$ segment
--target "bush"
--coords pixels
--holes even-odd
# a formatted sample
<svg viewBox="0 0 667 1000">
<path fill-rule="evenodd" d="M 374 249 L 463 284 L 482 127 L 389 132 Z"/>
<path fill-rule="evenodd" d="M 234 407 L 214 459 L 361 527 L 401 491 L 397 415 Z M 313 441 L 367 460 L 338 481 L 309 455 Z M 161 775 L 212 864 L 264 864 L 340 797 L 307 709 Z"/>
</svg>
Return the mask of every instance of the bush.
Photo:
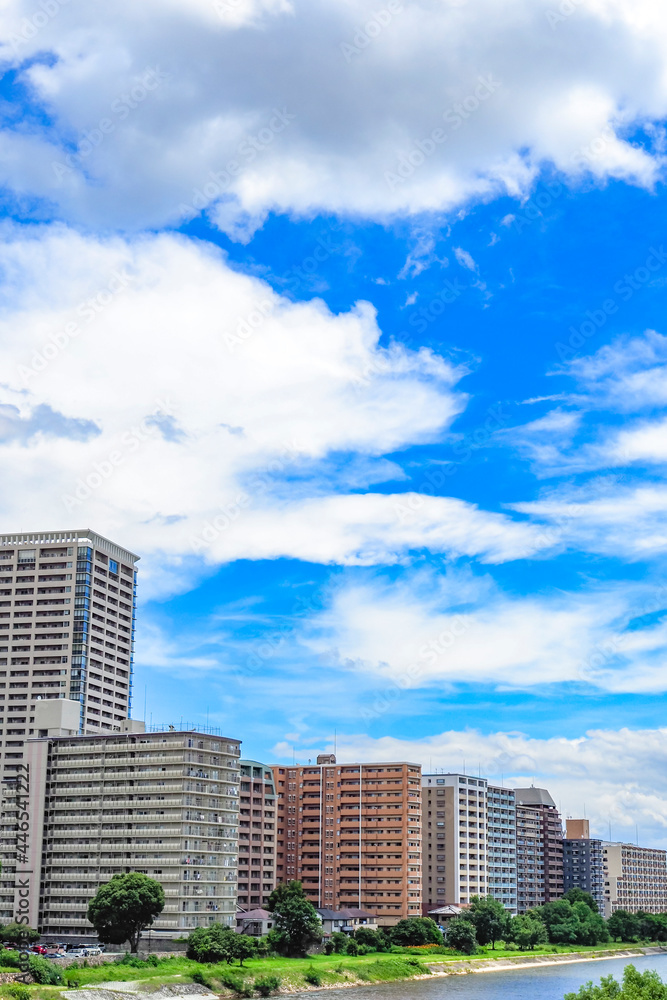
<svg viewBox="0 0 667 1000">
<path fill-rule="evenodd" d="M 347 942 L 346 948 L 346 952 L 348 955 L 355 956 L 359 954 L 359 947 L 354 939 L 350 938 Z"/>
<path fill-rule="evenodd" d="M 193 982 L 206 987 L 212 990 L 215 989 L 210 979 L 201 971 L 197 970 L 190 976 Z"/>
<path fill-rule="evenodd" d="M 275 975 L 266 975 L 268 976 L 258 977 L 254 982 L 254 990 L 262 997 L 267 997 L 278 990 L 281 984 L 281 978 Z"/>
<path fill-rule="evenodd" d="M 19 952 L 11 950 L 2 951 L 2 966 L 12 968 L 20 968 Z"/>
<path fill-rule="evenodd" d="M 332 934 L 332 940 L 335 954 L 345 953 L 347 947 L 348 939 L 344 933 L 337 931 Z"/>
<path fill-rule="evenodd" d="M 334 950 L 334 944 L 332 940 L 327 940 L 324 946 L 324 950 L 326 955 L 331 955 Z"/>
<path fill-rule="evenodd" d="M 375 951 L 375 949 L 369 945 L 365 944 L 357 944 L 357 955 L 365 955 Z"/>
<path fill-rule="evenodd" d="M 311 985 L 316 986 L 320 986 L 322 982 L 322 978 L 320 974 L 315 969 L 311 967 L 304 974 L 304 980 Z"/>
<path fill-rule="evenodd" d="M 446 940 L 447 945 L 457 951 L 467 954 L 474 954 L 477 950 L 477 942 L 474 925 L 469 920 L 459 917 L 450 922 L 447 929 Z"/>
<path fill-rule="evenodd" d="M 42 985 L 58 985 L 62 983 L 62 975 L 60 970 L 51 962 L 40 956 L 30 956 L 29 961 L 29 970 L 35 982 Z"/>
<path fill-rule="evenodd" d="M 145 964 L 149 966 L 156 967 L 159 965 L 160 960 L 157 955 L 153 954 L 148 954 L 145 960 Z"/>
<path fill-rule="evenodd" d="M 12 983 L 7 988 L 7 993 L 15 1000 L 30 1000 L 31 993 L 29 988 L 27 985 L 20 983 Z"/>
</svg>

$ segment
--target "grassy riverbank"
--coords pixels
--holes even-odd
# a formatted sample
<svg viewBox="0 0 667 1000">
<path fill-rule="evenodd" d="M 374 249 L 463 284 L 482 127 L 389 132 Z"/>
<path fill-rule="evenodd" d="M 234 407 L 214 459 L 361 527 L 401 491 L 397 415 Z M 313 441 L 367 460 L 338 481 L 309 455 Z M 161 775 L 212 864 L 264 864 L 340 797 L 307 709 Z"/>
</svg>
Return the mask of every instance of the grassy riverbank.
<svg viewBox="0 0 667 1000">
<path fill-rule="evenodd" d="M 561 961 L 568 955 L 577 958 L 610 957 L 620 951 L 632 950 L 637 954 L 640 945 L 611 943 L 606 945 L 569 947 L 546 945 L 531 951 L 521 951 L 499 947 L 494 951 L 489 948 L 480 949 L 475 956 L 465 956 L 452 952 L 436 953 L 432 950 L 404 949 L 399 953 L 384 954 L 374 953 L 362 956 L 318 955 L 304 959 L 272 958 L 249 959 L 242 968 L 236 964 L 200 964 L 184 958 L 161 959 L 157 965 L 142 964 L 139 968 L 114 961 L 94 967 L 70 968 L 64 971 L 65 979 L 78 983 L 80 987 L 124 982 L 141 984 L 141 988 L 152 990 L 163 984 L 191 983 L 194 975 L 202 975 L 213 991 L 230 996 L 236 995 L 231 982 L 251 987 L 254 980 L 267 976 L 278 976 L 281 981 L 281 992 L 293 992 L 317 988 L 348 986 L 408 979 L 440 972 L 485 971 L 497 961 L 501 966 L 526 960 L 532 964 L 534 959 Z M 35 1000 L 55 1000 L 63 987 L 32 986 L 30 991 Z M 6 984 L 1 984 L 0 997 L 9 996 Z"/>
</svg>

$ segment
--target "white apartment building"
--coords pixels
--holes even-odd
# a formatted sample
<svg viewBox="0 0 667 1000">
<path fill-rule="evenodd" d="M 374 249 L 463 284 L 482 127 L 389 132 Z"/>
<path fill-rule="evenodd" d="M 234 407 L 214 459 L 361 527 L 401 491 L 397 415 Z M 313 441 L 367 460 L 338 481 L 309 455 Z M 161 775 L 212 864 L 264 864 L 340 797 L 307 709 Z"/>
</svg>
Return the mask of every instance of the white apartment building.
<svg viewBox="0 0 667 1000">
<path fill-rule="evenodd" d="M 498 786 L 487 785 L 487 892 L 502 903 L 511 914 L 517 914 L 517 858 L 516 835 L 516 806 L 514 790 Z"/>
<path fill-rule="evenodd" d="M 80 713 L 74 723 L 75 732 L 117 732 L 130 714 L 136 595 L 136 565 L 138 556 L 87 529 L 67 531 L 0 534 L 0 774 L 3 783 L 15 781 L 25 765 L 25 741 L 37 733 L 35 719 L 36 706 L 56 700 L 76 701 Z M 14 842 L 16 818 L 12 795 L 7 793 L 0 823 L 0 855 L 4 867 L 0 879 L 0 923 L 12 919 Z"/>
<path fill-rule="evenodd" d="M 602 842 L 604 883 L 604 914 L 607 918 L 616 910 L 620 909 L 635 913 L 641 911 L 652 913 L 667 912 L 667 852 L 663 850 L 639 847 L 632 844 L 606 842 Z"/>
<path fill-rule="evenodd" d="M 34 733 L 34 704 L 45 699 L 71 699 L 80 703 L 80 730 L 111 731 L 130 714 L 136 591 L 136 555 L 87 529 L 83 530 L 0 535 L 0 710 L 0 721 L 4 729 L 0 757 L 3 780 L 11 779 L 21 767 L 24 740 Z"/>
<path fill-rule="evenodd" d="M 48 940 L 95 940 L 95 934 L 86 917 L 88 903 L 99 887 L 117 873 L 140 871 L 162 883 L 167 905 L 151 929 L 152 938 L 181 936 L 193 928 L 219 922 L 235 927 L 237 876 L 240 741 L 208 732 L 175 730 L 143 732 L 143 723 L 127 721 L 128 732 L 79 736 L 49 736 L 31 738 L 26 745 L 26 763 L 30 769 L 30 840 L 27 852 L 16 867 L 17 883 L 29 878 L 29 920 Z M 62 703 L 64 727 L 70 703 Z"/>
<path fill-rule="evenodd" d="M 487 870 L 487 780 L 459 774 L 435 774 L 422 775 L 423 839 L 422 843 L 423 907 L 424 914 L 446 904 L 468 904 L 474 895 L 485 895 L 489 892 Z"/>
</svg>

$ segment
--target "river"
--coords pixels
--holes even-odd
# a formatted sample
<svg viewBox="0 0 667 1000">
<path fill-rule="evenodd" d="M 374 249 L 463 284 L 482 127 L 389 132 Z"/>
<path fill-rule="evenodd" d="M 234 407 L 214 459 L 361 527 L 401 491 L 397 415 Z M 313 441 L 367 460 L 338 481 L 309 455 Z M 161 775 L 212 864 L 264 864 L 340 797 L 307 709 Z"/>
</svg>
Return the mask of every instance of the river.
<svg viewBox="0 0 667 1000">
<path fill-rule="evenodd" d="M 510 971 L 439 977 L 429 980 L 405 981 L 326 991 L 318 995 L 325 1000 L 562 1000 L 566 992 L 574 992 L 583 984 L 590 980 L 597 983 L 601 977 L 611 974 L 620 979 L 626 964 L 634 964 L 639 970 L 656 969 L 667 982 L 667 953 L 630 958 L 601 960 L 532 968 L 528 967 Z M 312 998 L 318 994 L 308 993 L 300 996 Z"/>
</svg>

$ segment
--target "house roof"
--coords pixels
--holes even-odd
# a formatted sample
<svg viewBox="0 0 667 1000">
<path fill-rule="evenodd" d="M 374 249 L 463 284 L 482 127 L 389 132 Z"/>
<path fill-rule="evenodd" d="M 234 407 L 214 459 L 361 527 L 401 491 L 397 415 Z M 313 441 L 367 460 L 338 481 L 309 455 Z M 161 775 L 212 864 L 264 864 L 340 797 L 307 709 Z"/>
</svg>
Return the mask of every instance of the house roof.
<svg viewBox="0 0 667 1000">
<path fill-rule="evenodd" d="M 343 909 L 338 911 L 326 908 L 317 908 L 318 913 L 324 920 L 359 919 L 370 918 L 375 919 L 375 914 L 361 909 L 355 908 Z"/>
<path fill-rule="evenodd" d="M 451 904 L 432 910 L 429 910 L 429 915 L 448 916 L 458 916 L 464 911 L 461 907 Z"/>
<path fill-rule="evenodd" d="M 261 908 L 256 908 L 251 910 L 245 911 L 237 912 L 236 917 L 237 921 L 249 919 L 254 920 L 263 920 L 272 918 L 271 912 Z"/>
</svg>

